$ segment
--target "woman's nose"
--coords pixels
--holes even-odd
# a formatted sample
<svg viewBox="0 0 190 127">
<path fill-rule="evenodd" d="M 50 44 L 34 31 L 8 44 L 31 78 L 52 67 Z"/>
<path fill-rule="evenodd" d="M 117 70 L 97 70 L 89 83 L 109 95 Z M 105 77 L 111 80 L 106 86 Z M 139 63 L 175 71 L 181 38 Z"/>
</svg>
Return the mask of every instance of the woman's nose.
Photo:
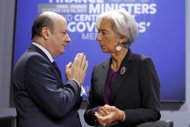
<svg viewBox="0 0 190 127">
<path fill-rule="evenodd" d="M 96 37 L 96 40 L 99 41 L 103 38 L 101 36 L 99 32 Z"/>
</svg>

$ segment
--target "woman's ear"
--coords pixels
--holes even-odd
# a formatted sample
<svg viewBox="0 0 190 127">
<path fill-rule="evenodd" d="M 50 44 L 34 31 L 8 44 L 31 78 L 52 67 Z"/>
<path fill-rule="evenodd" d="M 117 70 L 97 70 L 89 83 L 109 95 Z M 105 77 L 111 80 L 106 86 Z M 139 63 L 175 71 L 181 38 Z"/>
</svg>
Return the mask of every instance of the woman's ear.
<svg viewBox="0 0 190 127">
<path fill-rule="evenodd" d="M 121 35 L 120 38 L 120 42 L 126 42 L 127 41 L 127 37 L 123 35 Z"/>
<path fill-rule="evenodd" d="M 49 28 L 45 27 L 43 27 L 41 31 L 42 36 L 46 41 L 48 39 L 50 34 L 51 34 Z"/>
</svg>

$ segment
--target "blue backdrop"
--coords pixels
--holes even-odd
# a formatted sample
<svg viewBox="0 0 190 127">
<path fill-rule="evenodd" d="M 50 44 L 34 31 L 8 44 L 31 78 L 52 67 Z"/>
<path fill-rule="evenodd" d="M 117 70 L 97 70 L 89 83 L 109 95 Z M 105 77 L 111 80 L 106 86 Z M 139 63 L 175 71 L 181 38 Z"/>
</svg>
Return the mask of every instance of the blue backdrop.
<svg viewBox="0 0 190 127">
<path fill-rule="evenodd" d="M 152 58 L 159 76 L 161 84 L 161 101 L 183 102 L 185 99 L 185 0 L 169 0 L 165 1 L 153 0 L 111 0 L 107 1 L 101 0 L 33 0 L 29 1 L 25 0 L 17 0 L 15 28 L 14 60 L 14 64 L 31 43 L 31 30 L 32 24 L 37 15 L 44 11 L 53 11 L 61 14 L 65 16 L 68 22 L 69 34 L 72 41 L 66 48 L 66 52 L 61 56 L 56 59 L 64 78 L 64 73 L 65 65 L 72 60 L 77 52 L 84 52 L 87 56 L 89 62 L 89 66 L 84 86 L 87 92 L 87 94 L 84 99 L 87 98 L 90 85 L 91 72 L 95 64 L 99 63 L 109 58 L 109 55 L 102 53 L 98 43 L 95 39 L 97 33 L 95 25 L 95 21 L 98 14 L 107 10 L 114 9 L 124 8 L 134 16 L 137 22 L 139 30 L 139 34 L 131 47 L 134 52 L 146 55 Z"/>
</svg>

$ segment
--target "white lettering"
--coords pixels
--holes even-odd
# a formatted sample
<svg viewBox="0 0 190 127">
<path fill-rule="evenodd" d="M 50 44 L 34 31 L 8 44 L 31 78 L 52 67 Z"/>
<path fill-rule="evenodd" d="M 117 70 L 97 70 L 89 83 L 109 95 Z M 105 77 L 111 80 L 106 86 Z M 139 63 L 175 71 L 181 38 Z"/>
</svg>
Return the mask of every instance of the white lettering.
<svg viewBox="0 0 190 127">
<path fill-rule="evenodd" d="M 86 2 L 93 3 L 102 3 L 105 1 L 103 0 L 49 0 L 49 3 L 88 3 Z"/>
<path fill-rule="evenodd" d="M 82 33 L 82 35 L 81 39 L 84 40 L 95 40 L 96 38 L 97 33 L 88 33 L 84 34 L 86 33 Z"/>
<path fill-rule="evenodd" d="M 89 23 L 91 22 L 69 22 L 68 24 L 68 28 L 69 32 L 85 32 L 86 31 L 91 32 L 96 31 L 95 22 Z"/>
<path fill-rule="evenodd" d="M 151 23 L 149 22 L 139 22 L 138 24 L 137 22 L 138 28 L 140 33 L 146 32 L 147 27 L 149 27 Z"/>
<path fill-rule="evenodd" d="M 138 14 L 155 14 L 156 12 L 156 4 L 152 3 L 154 4 L 144 4 L 134 3 L 136 4 L 131 3 L 125 4 L 127 3 L 112 3 L 110 4 L 107 3 L 103 4 L 89 4 L 89 13 L 92 14 L 97 14 L 107 11 L 112 10 L 116 10 L 121 8 L 125 8 L 129 13 L 133 15 Z"/>
<path fill-rule="evenodd" d="M 93 15 L 85 14 L 87 15 L 83 14 L 79 14 L 75 15 L 75 19 L 74 17 L 75 21 L 96 21 L 97 15 Z"/>
<path fill-rule="evenodd" d="M 156 4 L 151 4 L 150 7 L 150 14 L 155 14 L 157 12 L 156 8 Z"/>
</svg>

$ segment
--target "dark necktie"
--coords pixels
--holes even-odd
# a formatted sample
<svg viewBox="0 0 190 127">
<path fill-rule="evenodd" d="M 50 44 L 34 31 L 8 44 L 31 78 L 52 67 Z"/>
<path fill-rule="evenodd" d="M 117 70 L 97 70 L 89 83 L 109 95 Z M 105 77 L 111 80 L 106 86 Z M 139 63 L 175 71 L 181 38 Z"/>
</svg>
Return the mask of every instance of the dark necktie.
<svg viewBox="0 0 190 127">
<path fill-rule="evenodd" d="M 61 75 L 61 73 L 58 67 L 56 62 L 54 60 L 52 63 L 56 71 L 60 78 L 62 78 Z"/>
</svg>

